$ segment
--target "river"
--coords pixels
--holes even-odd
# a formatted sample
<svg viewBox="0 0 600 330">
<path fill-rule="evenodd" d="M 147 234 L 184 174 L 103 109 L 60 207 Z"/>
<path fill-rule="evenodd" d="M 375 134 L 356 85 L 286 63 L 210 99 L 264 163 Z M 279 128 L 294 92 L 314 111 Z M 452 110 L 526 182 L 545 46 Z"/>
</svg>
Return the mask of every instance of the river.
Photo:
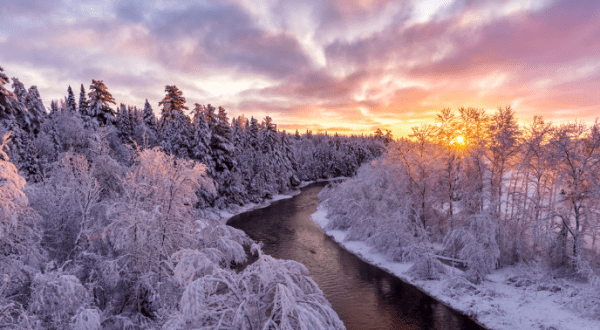
<svg viewBox="0 0 600 330">
<path fill-rule="evenodd" d="M 413 286 L 402 281 L 385 271 L 364 262 L 354 255 L 348 252 L 324 233 L 322 229 L 311 220 L 310 215 L 315 212 L 319 202 L 317 195 L 327 183 L 316 183 L 303 188 L 300 194 L 290 199 L 280 200 L 265 208 L 252 211 L 235 216 L 228 221 L 228 225 L 244 230 L 250 238 L 264 243 L 263 251 L 276 258 L 293 260 L 303 263 L 308 269 L 311 275 L 348 329 L 366 330 L 437 329 L 484 329 L 472 321 L 428 296 Z"/>
</svg>

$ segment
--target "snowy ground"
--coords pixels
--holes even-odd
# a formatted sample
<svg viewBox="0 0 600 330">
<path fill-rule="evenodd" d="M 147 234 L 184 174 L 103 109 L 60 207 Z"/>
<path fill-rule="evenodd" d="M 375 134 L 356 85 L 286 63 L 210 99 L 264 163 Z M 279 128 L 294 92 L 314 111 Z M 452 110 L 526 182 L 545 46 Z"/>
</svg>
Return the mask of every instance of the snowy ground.
<svg viewBox="0 0 600 330">
<path fill-rule="evenodd" d="M 579 316 L 583 312 L 599 315 L 597 304 L 599 297 L 593 293 L 596 289 L 588 285 L 552 279 L 536 270 L 525 266 L 503 268 L 487 276 L 486 281 L 476 286 L 459 278 L 460 270 L 450 268 L 453 273 L 445 279 L 427 281 L 415 279 L 406 273 L 413 263 L 390 262 L 381 254 L 372 252 L 370 247 L 360 241 L 344 241 L 347 232 L 338 230 L 327 230 L 326 233 L 348 250 L 368 262 L 388 271 L 401 279 L 414 285 L 440 301 L 468 315 L 489 329 L 506 330 L 536 329 L 547 330 L 567 330 L 600 329 L 600 322 Z M 326 208 L 321 204 L 312 216 L 313 221 L 323 228 L 328 222 Z M 595 299 L 595 304 L 590 303 Z"/>
</svg>

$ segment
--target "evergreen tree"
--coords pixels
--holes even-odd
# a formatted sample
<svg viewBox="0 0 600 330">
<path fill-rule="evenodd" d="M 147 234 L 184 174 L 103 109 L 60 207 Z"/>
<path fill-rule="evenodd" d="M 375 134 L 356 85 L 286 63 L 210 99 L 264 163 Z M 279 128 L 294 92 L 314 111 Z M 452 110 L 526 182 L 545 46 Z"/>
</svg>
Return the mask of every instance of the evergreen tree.
<svg viewBox="0 0 600 330">
<path fill-rule="evenodd" d="M 180 158 L 189 158 L 192 138 L 191 126 L 189 117 L 181 111 L 173 111 L 171 117 L 163 117 L 165 120 L 162 125 L 160 131 L 160 144 L 165 152 L 176 156 Z"/>
<path fill-rule="evenodd" d="M 171 86 L 167 85 L 165 89 L 166 94 L 162 101 L 159 102 L 159 106 L 162 106 L 161 119 L 161 126 L 165 121 L 176 117 L 175 111 L 183 112 L 184 110 L 188 110 L 189 108 L 185 106 L 186 99 L 182 95 L 182 91 L 179 90 L 175 85 Z"/>
<path fill-rule="evenodd" d="M 15 94 L 5 88 L 4 86 L 9 80 L 7 76 L 3 73 L 3 69 L 4 68 L 0 67 L 0 119 L 7 124 L 7 127 L 14 118 L 13 109 L 13 104 L 19 102 Z"/>
<path fill-rule="evenodd" d="M 52 100 L 51 102 L 50 109 L 50 115 L 54 116 L 56 115 L 60 112 L 58 104 L 56 100 Z"/>
<path fill-rule="evenodd" d="M 210 104 L 209 104 L 205 107 L 204 112 L 205 118 L 208 125 L 211 130 L 215 129 L 214 128 L 217 124 L 218 118 L 217 120 L 216 108 L 215 108 Z"/>
<path fill-rule="evenodd" d="M 217 181 L 219 193 L 223 198 L 219 201 L 219 207 L 226 204 L 225 200 L 232 197 L 232 178 L 231 171 L 236 164 L 233 156 L 235 149 L 231 140 L 231 127 L 224 108 L 220 107 L 218 115 L 216 117 L 216 123 L 212 126 L 211 133 L 211 148 L 214 164 L 215 162 L 215 170 L 213 178 Z"/>
<path fill-rule="evenodd" d="M 121 142 L 125 144 L 129 144 L 131 142 L 130 139 L 133 135 L 132 128 L 130 120 L 129 113 L 125 104 L 121 103 L 119 109 L 118 118 L 117 116 L 116 126 Z"/>
<path fill-rule="evenodd" d="M 145 147 L 155 147 L 158 143 L 158 130 L 156 118 L 153 111 L 151 106 L 148 100 L 146 99 L 144 108 L 142 112 L 141 119 L 135 130 L 136 141 L 141 145 Z"/>
<path fill-rule="evenodd" d="M 83 116 L 88 116 L 89 104 L 86 94 L 85 89 L 83 84 L 81 84 L 79 99 L 79 113 Z"/>
<path fill-rule="evenodd" d="M 216 124 L 213 125 L 212 129 L 211 148 L 213 152 L 213 156 L 216 166 L 216 170 L 219 172 L 232 170 L 234 163 L 232 155 L 234 151 L 234 147 L 232 143 L 231 129 L 226 111 L 223 107 L 219 107 L 219 111 L 216 117 Z M 210 121 L 209 126 L 210 128 Z"/>
<path fill-rule="evenodd" d="M 96 119 L 100 125 L 106 125 L 115 121 L 115 111 L 110 106 L 110 104 L 116 104 L 114 99 L 103 82 L 102 80 L 92 80 L 92 84 L 90 86 L 90 90 L 88 94 L 90 107 L 88 113 L 89 116 Z"/>
<path fill-rule="evenodd" d="M 210 141 L 211 143 L 211 132 L 206 121 L 203 105 L 196 103 L 194 108 L 192 150 L 192 157 L 197 160 L 205 164 L 208 168 L 208 173 L 212 175 L 214 171 L 214 163 L 211 156 Z"/>
<path fill-rule="evenodd" d="M 145 105 L 142 115 L 142 121 L 147 128 L 153 130 L 155 133 L 157 130 L 157 123 L 156 118 L 150 104 L 146 98 Z"/>
<path fill-rule="evenodd" d="M 32 118 L 32 125 L 34 129 L 34 132 L 36 135 L 43 121 L 47 114 L 46 109 L 41 98 L 38 90 L 36 86 L 31 86 L 28 91 L 28 94 L 26 100 L 26 107 Z"/>
<path fill-rule="evenodd" d="M 68 95 L 66 105 L 66 107 L 69 113 L 76 113 L 77 111 L 77 106 L 74 94 L 72 89 L 70 85 L 68 87 Z"/>
<path fill-rule="evenodd" d="M 26 103 L 27 91 L 23 83 L 20 82 L 18 78 L 12 78 L 13 83 L 12 87 L 13 87 L 14 94 L 16 95 L 18 101 L 24 104 Z"/>
<path fill-rule="evenodd" d="M 31 116 L 27 110 L 26 105 L 27 96 L 28 94 L 26 89 L 23 84 L 16 78 L 12 78 L 14 94 L 15 98 L 12 98 L 11 106 L 12 108 L 12 113 L 15 119 L 20 127 L 27 132 L 32 131 L 31 122 Z"/>
<path fill-rule="evenodd" d="M 259 148 L 259 131 L 258 124 L 257 120 L 253 117 L 251 117 L 250 122 L 249 128 L 247 130 L 247 136 L 246 140 L 248 145 L 258 152 Z"/>
<path fill-rule="evenodd" d="M 180 157 L 188 158 L 190 153 L 189 151 L 192 132 L 190 130 L 191 127 L 189 117 L 183 112 L 189 108 L 184 105 L 186 101 L 181 92 L 176 86 L 172 86 L 166 85 L 165 90 L 166 94 L 162 101 L 159 102 L 159 106 L 163 106 L 162 111 L 160 127 L 160 144 L 166 153 L 176 155 Z"/>
</svg>

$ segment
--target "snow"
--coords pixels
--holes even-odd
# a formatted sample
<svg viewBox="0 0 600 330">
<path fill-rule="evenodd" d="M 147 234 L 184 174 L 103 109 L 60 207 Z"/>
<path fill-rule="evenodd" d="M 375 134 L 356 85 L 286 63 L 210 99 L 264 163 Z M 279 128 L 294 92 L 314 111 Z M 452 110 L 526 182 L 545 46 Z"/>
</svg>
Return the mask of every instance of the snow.
<svg viewBox="0 0 600 330">
<path fill-rule="evenodd" d="M 252 210 L 264 208 L 269 206 L 274 202 L 285 199 L 289 199 L 297 195 L 302 191 L 299 190 L 292 190 L 282 194 L 278 194 L 274 195 L 270 198 L 265 199 L 262 203 L 248 203 L 241 206 L 235 205 L 231 206 L 226 209 L 218 211 L 218 214 L 223 222 L 224 224 L 231 218 L 236 215 L 247 212 Z"/>
<path fill-rule="evenodd" d="M 373 252 L 371 247 L 362 241 L 345 241 L 347 230 L 325 230 L 325 232 L 343 247 L 363 260 L 388 271 L 402 280 L 407 282 L 447 305 L 467 315 L 487 328 L 501 330 L 550 329 L 578 330 L 585 329 L 600 329 L 600 322 L 582 317 L 576 314 L 578 299 L 590 290 L 590 285 L 554 280 L 544 277 L 533 268 L 522 266 L 507 267 L 494 271 L 478 286 L 465 281 L 461 286 L 456 284 L 462 280 L 457 276 L 463 272 L 448 266 L 450 276 L 439 280 L 417 280 L 407 273 L 415 262 L 392 262 L 387 260 L 383 254 Z M 323 229 L 328 224 L 327 209 L 322 202 L 311 217 L 313 221 Z"/>
<path fill-rule="evenodd" d="M 338 176 L 338 177 L 322 179 L 320 179 L 309 181 L 303 181 L 298 187 L 298 188 L 302 188 L 314 183 L 320 182 L 324 182 L 335 181 L 344 180 L 348 178 L 343 176 Z"/>
</svg>

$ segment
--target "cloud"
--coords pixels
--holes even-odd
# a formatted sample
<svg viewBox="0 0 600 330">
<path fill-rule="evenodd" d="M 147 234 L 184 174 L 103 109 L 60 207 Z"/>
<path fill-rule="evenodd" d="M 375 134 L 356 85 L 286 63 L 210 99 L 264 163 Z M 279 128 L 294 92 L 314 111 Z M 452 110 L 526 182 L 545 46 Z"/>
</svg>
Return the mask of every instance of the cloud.
<svg viewBox="0 0 600 330">
<path fill-rule="evenodd" d="M 90 79 L 103 79 L 119 102 L 141 105 L 146 97 L 155 105 L 163 96 L 164 85 L 176 84 L 190 102 L 223 104 L 232 115 L 272 116 L 282 127 L 307 126 L 319 129 L 373 130 L 375 126 L 405 132 L 420 121 L 431 119 L 444 107 L 474 106 L 491 109 L 510 104 L 522 115 L 542 114 L 562 119 L 569 112 L 591 119 L 599 104 L 600 4 L 596 1 L 543 1 L 495 0 L 473 1 L 360 0 L 356 1 L 330 0 L 316 2 L 289 0 L 260 1 L 232 0 L 195 2 L 151 0 L 88 1 L 84 3 L 69 1 L 5 0 L 0 12 L 0 59 L 8 74 L 30 78 L 21 80 L 27 84 L 38 84 L 44 98 L 64 96 L 67 85 L 89 84 Z M 313 120 L 327 121 L 318 125 L 310 125 Z"/>
<path fill-rule="evenodd" d="M 34 0 L 3 0 L 0 9 L 0 17 L 9 18 L 13 18 L 17 16 L 36 16 L 42 14 L 47 14 L 60 6 L 60 1 Z"/>
</svg>

